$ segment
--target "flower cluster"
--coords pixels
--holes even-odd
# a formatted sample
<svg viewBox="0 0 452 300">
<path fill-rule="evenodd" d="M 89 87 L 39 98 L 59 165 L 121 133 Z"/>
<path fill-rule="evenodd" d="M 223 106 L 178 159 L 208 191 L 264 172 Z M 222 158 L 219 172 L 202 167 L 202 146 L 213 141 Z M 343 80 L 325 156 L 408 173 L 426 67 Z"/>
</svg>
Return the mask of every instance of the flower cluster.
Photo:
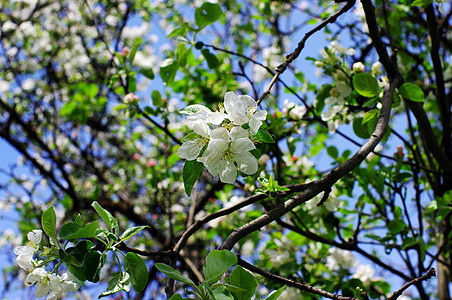
<svg viewBox="0 0 452 300">
<path fill-rule="evenodd" d="M 44 262 L 35 260 L 34 255 L 38 252 L 42 237 L 42 230 L 34 230 L 27 234 L 29 242 L 24 246 L 19 246 L 14 249 L 14 253 L 18 255 L 16 261 L 19 266 L 28 273 L 28 274 L 25 280 L 25 285 L 30 286 L 36 283 L 36 289 L 35 296 L 39 298 L 43 297 L 47 295 L 47 300 L 56 300 L 65 292 L 72 292 L 77 291 L 79 287 L 74 276 L 70 273 L 65 273 L 61 276 L 45 270 L 42 266 Z"/>
<path fill-rule="evenodd" d="M 227 183 L 234 183 L 237 177 L 237 170 L 249 175 L 256 173 L 258 168 L 256 158 L 249 152 L 256 148 L 253 141 L 250 138 L 258 133 L 260 127 L 266 118 L 267 112 L 263 110 L 257 111 L 257 104 L 255 100 L 249 96 L 245 95 L 238 96 L 232 92 L 227 92 L 224 97 L 224 107 L 221 105 L 219 111 L 213 112 L 209 109 L 201 105 L 193 105 L 186 108 L 180 112 L 187 114 L 188 124 L 195 132 L 186 136 L 182 145 L 178 151 L 179 157 L 189 160 L 196 160 L 202 162 L 210 173 L 214 176 L 219 175 L 221 181 Z"/>
</svg>

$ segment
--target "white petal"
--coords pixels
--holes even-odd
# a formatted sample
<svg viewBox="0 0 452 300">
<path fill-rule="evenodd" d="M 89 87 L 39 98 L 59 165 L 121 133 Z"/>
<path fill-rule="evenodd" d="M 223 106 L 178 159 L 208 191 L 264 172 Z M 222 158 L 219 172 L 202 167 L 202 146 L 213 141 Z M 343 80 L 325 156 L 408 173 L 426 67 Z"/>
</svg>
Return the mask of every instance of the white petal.
<svg viewBox="0 0 452 300">
<path fill-rule="evenodd" d="M 209 136 L 210 128 L 207 123 L 198 122 L 194 124 L 192 128 L 198 134 L 204 137 L 208 137 Z"/>
<path fill-rule="evenodd" d="M 238 98 L 235 94 L 234 92 L 227 92 L 224 97 L 224 106 L 227 112 L 231 111 L 231 113 L 234 109 L 234 104 Z"/>
<path fill-rule="evenodd" d="M 261 125 L 262 125 L 264 119 L 265 120 L 266 119 L 267 111 L 259 110 L 261 111 L 257 111 L 250 119 L 249 125 L 250 127 L 250 131 L 252 135 L 256 134 Z"/>
<path fill-rule="evenodd" d="M 237 175 L 237 169 L 235 165 L 230 161 L 225 161 L 226 163 L 221 173 L 220 174 L 220 180 L 225 183 L 229 183 L 232 184 L 236 181 Z"/>
<path fill-rule="evenodd" d="M 235 160 L 237 164 L 240 171 L 248 175 L 251 175 L 256 173 L 258 168 L 257 160 L 256 159 L 253 155 L 248 152 L 249 153 L 242 153 L 239 155 L 235 155 Z"/>
<path fill-rule="evenodd" d="M 193 160 L 197 158 L 205 144 L 203 143 L 199 140 L 195 140 L 193 141 L 188 141 L 184 142 L 178 150 L 178 155 L 182 158 L 186 159 L 187 160 Z"/>
<path fill-rule="evenodd" d="M 29 240 L 29 241 L 33 242 L 33 243 L 35 246 L 39 246 L 40 243 L 42 238 L 42 230 L 33 230 L 33 231 L 28 233 L 27 236 Z"/>
<path fill-rule="evenodd" d="M 249 135 L 247 130 L 246 130 L 239 126 L 236 126 L 232 128 L 230 134 L 232 141 L 237 140 L 241 138 L 248 138 Z"/>
<path fill-rule="evenodd" d="M 33 260 L 33 255 L 19 255 L 16 259 L 17 264 L 23 269 L 28 272 L 29 272 L 33 271 L 34 267 Z"/>
<path fill-rule="evenodd" d="M 248 138 L 241 138 L 231 143 L 231 151 L 237 155 L 241 155 L 243 153 L 247 153 L 251 150 L 255 149 L 256 148 L 253 142 Z"/>
<path fill-rule="evenodd" d="M 251 97 L 248 95 L 240 95 L 242 96 L 238 96 L 239 100 L 243 105 L 246 109 L 255 109 L 257 108 L 257 104 L 255 100 Z"/>
<path fill-rule="evenodd" d="M 229 139 L 229 133 L 226 128 L 222 127 L 218 128 L 217 128 L 213 130 L 212 130 L 210 135 L 212 139 L 219 139 L 228 141 Z"/>
<path fill-rule="evenodd" d="M 207 122 L 216 125 L 220 125 L 227 116 L 226 114 L 215 112 L 208 114 L 207 118 Z"/>
<path fill-rule="evenodd" d="M 18 246 L 14 248 L 14 253 L 17 255 L 33 255 L 36 249 L 28 245 L 26 246 Z"/>
<path fill-rule="evenodd" d="M 48 294 L 49 290 L 50 290 L 50 286 L 47 284 L 48 285 L 44 285 L 40 282 L 39 281 L 36 285 L 36 290 L 35 295 L 37 298 L 41 298 Z"/>
</svg>

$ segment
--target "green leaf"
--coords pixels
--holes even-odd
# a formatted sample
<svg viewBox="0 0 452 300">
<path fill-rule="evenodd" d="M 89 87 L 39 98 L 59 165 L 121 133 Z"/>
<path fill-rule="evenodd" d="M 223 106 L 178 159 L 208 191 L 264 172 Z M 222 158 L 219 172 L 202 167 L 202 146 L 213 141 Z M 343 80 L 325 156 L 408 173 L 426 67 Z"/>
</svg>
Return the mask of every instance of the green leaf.
<svg viewBox="0 0 452 300">
<path fill-rule="evenodd" d="M 145 67 L 141 67 L 139 72 L 143 75 L 149 79 L 151 79 L 151 80 L 155 78 L 154 72 L 153 72 L 152 68 Z"/>
<path fill-rule="evenodd" d="M 285 290 L 286 286 L 285 284 L 284 286 L 283 286 L 277 290 L 276 291 L 272 291 L 265 300 L 277 300 L 284 290 Z"/>
<path fill-rule="evenodd" d="M 136 92 L 136 80 L 134 76 L 132 75 L 130 76 L 128 76 L 128 84 L 129 92 L 133 93 Z"/>
<path fill-rule="evenodd" d="M 208 25 L 212 24 L 220 18 L 223 13 L 221 9 L 220 5 L 212 3 L 206 2 L 204 3 L 203 3 L 201 7 L 197 8 L 195 11 L 195 22 L 198 26 L 200 29 Z"/>
<path fill-rule="evenodd" d="M 122 103 L 118 105 L 112 109 L 113 111 L 117 110 L 121 110 L 126 109 L 130 106 L 126 105 L 128 104 Z"/>
<path fill-rule="evenodd" d="M 327 150 L 326 148 L 328 154 L 331 158 L 336 159 L 338 156 L 338 151 L 336 147 L 334 146 L 329 146 L 328 148 L 327 146 Z"/>
<path fill-rule="evenodd" d="M 53 207 L 49 207 L 42 215 L 41 219 L 41 223 L 44 231 L 49 237 L 54 239 L 55 241 L 57 240 L 56 233 L 56 215 L 54 210 Z"/>
<path fill-rule="evenodd" d="M 184 164 L 182 177 L 183 177 L 184 186 L 187 196 L 190 196 L 191 194 L 192 189 L 197 180 L 202 174 L 204 170 L 204 165 L 196 160 L 187 161 Z"/>
<path fill-rule="evenodd" d="M 237 292 L 239 291 L 230 291 L 234 295 L 234 299 L 239 300 L 248 300 L 252 298 L 256 291 L 257 285 L 256 279 L 255 279 L 254 275 L 240 266 L 237 266 L 232 272 L 229 278 L 231 285 L 244 289 L 246 291 Z"/>
<path fill-rule="evenodd" d="M 85 226 L 82 226 L 76 223 L 72 222 L 67 223 L 62 226 L 59 233 L 59 237 L 63 239 L 71 239 L 88 238 L 95 237 L 96 231 L 98 227 L 98 222 L 97 220 Z"/>
<path fill-rule="evenodd" d="M 169 58 L 164 61 L 161 65 L 160 70 L 160 75 L 163 81 L 168 85 L 170 85 L 174 80 L 179 67 L 179 63 L 173 59 Z"/>
<path fill-rule="evenodd" d="M 257 134 L 254 137 L 259 141 L 266 143 L 273 143 L 275 142 L 272 136 L 268 131 L 261 127 L 258 130 Z"/>
<path fill-rule="evenodd" d="M 359 137 L 364 139 L 368 139 L 370 136 L 371 135 L 368 130 L 368 127 L 362 125 L 363 118 L 355 118 L 353 121 L 353 129 L 355 134 Z"/>
<path fill-rule="evenodd" d="M 320 115 L 325 105 L 325 99 L 330 96 L 330 92 L 332 88 L 332 85 L 330 84 L 325 84 L 321 86 L 318 91 L 315 99 L 313 105 L 314 103 L 314 109 L 316 113 L 316 114 Z"/>
<path fill-rule="evenodd" d="M 411 4 L 411 6 L 418 6 L 422 8 L 426 8 L 427 6 L 433 2 L 433 0 L 414 0 Z"/>
<path fill-rule="evenodd" d="M 147 227 L 147 225 L 145 226 L 138 226 L 132 227 L 128 229 L 120 236 L 120 240 L 123 241 L 124 241 L 132 237 L 140 232 Z"/>
<path fill-rule="evenodd" d="M 180 272 L 165 264 L 161 263 L 155 263 L 155 267 L 161 272 L 173 279 L 189 285 L 194 288 L 196 286 L 193 281 L 185 276 Z"/>
<path fill-rule="evenodd" d="M 151 95 L 153 105 L 157 107 L 162 107 L 163 105 L 162 97 L 159 91 L 158 90 L 154 90 Z"/>
<path fill-rule="evenodd" d="M 126 272 L 122 272 L 120 273 L 115 273 L 111 279 L 108 283 L 107 291 L 102 293 L 98 297 L 99 299 L 116 293 L 122 291 L 130 292 L 130 275 Z"/>
<path fill-rule="evenodd" d="M 102 260 L 102 256 L 99 252 L 92 250 L 87 253 L 84 257 L 84 276 L 85 274 L 87 280 L 95 283 L 99 281 L 100 277 L 100 271 L 103 266 Z"/>
<path fill-rule="evenodd" d="M 210 53 L 211 52 L 207 49 L 204 49 L 201 51 L 203 55 L 207 62 L 209 68 L 211 69 L 215 69 L 219 64 L 219 62 L 216 56 Z"/>
<path fill-rule="evenodd" d="M 394 219 L 389 222 L 387 226 L 388 230 L 393 234 L 397 234 L 406 228 L 406 225 L 404 221 L 400 219 Z"/>
<path fill-rule="evenodd" d="M 85 281 L 87 280 L 86 275 L 85 277 L 84 269 L 83 267 L 79 267 L 69 263 L 66 263 L 66 266 L 69 271 L 78 279 L 84 282 Z"/>
<path fill-rule="evenodd" d="M 355 89 L 358 93 L 359 94 L 365 97 L 369 98 L 377 96 L 379 93 L 379 87 L 377 79 L 375 77 L 368 73 L 359 73 L 354 75 L 352 79 L 353 85 Z"/>
<path fill-rule="evenodd" d="M 257 159 L 259 159 L 262 155 L 260 150 L 256 148 L 257 149 L 250 150 L 249 152 Z"/>
<path fill-rule="evenodd" d="M 216 300 L 235 300 L 235 298 L 231 295 L 230 291 L 225 287 L 227 286 L 221 286 L 218 288 L 213 290 L 213 293 Z"/>
<path fill-rule="evenodd" d="M 231 252 L 227 250 L 213 250 L 208 253 L 206 260 L 206 263 L 204 267 L 204 273 L 207 283 L 210 284 L 217 282 L 221 277 L 227 270 L 230 266 L 237 264 L 237 259 L 236 255 Z"/>
<path fill-rule="evenodd" d="M 129 251 L 124 258 L 124 267 L 126 272 L 130 274 L 132 286 L 135 292 L 139 293 L 141 291 L 146 287 L 148 280 L 148 270 L 146 265 L 143 259 L 135 253 Z"/>
<path fill-rule="evenodd" d="M 170 298 L 168 299 L 170 300 L 183 300 L 184 298 L 179 294 L 175 294 Z"/>
<path fill-rule="evenodd" d="M 134 59 L 139 47 L 140 47 L 141 43 L 141 41 L 135 44 L 130 52 L 129 57 L 129 61 L 132 66 Z"/>
<path fill-rule="evenodd" d="M 412 83 L 408 82 L 400 86 L 398 90 L 401 95 L 405 98 L 415 102 L 423 102 L 425 101 L 425 97 L 424 93 L 420 87 Z"/>
<path fill-rule="evenodd" d="M 203 282 L 202 285 L 204 289 L 207 293 L 209 296 L 209 300 L 217 300 L 216 296 L 210 286 L 205 282 Z"/>
<path fill-rule="evenodd" d="M 98 202 L 94 201 L 91 206 L 95 209 L 98 214 L 112 231 L 116 230 L 116 229 L 118 226 L 117 222 L 111 214 L 111 213 L 101 207 Z"/>
<path fill-rule="evenodd" d="M 373 109 L 367 112 L 366 113 L 363 119 L 362 124 L 364 124 L 372 120 L 373 119 L 377 118 L 378 120 L 379 114 L 379 110 L 377 109 Z"/>
</svg>

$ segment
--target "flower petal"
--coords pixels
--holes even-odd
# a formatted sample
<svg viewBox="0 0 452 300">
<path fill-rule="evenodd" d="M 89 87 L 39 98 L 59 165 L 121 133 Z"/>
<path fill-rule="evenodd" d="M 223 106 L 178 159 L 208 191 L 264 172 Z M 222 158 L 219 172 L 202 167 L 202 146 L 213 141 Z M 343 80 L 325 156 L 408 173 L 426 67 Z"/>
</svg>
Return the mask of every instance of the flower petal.
<svg viewBox="0 0 452 300">
<path fill-rule="evenodd" d="M 236 126 L 231 129 L 230 134 L 231 138 L 233 141 L 236 140 L 243 138 L 248 138 L 249 134 L 248 131 L 239 126 Z"/>
<path fill-rule="evenodd" d="M 249 153 L 241 153 L 240 155 L 236 155 L 235 158 L 234 158 L 237 164 L 240 171 L 248 175 L 251 175 L 256 173 L 258 169 L 258 166 L 256 158 L 248 152 Z"/>
<path fill-rule="evenodd" d="M 249 125 L 250 127 L 250 132 L 252 135 L 256 134 L 258 130 L 262 124 L 265 119 L 266 119 L 267 111 L 261 110 L 259 111 L 257 111 L 250 119 Z"/>
<path fill-rule="evenodd" d="M 220 180 L 225 183 L 233 184 L 236 181 L 237 177 L 237 169 L 236 167 L 231 161 L 227 160 L 221 172 L 220 173 Z"/>
<path fill-rule="evenodd" d="M 214 139 L 218 139 L 222 140 L 229 141 L 229 133 L 226 128 L 222 127 L 218 128 L 217 128 L 213 130 L 212 130 L 210 135 L 212 140 Z"/>
<path fill-rule="evenodd" d="M 254 149 L 256 148 L 253 142 L 248 138 L 241 138 L 237 140 L 232 142 L 231 145 L 231 151 L 237 155 L 239 155 L 249 153 L 249 151 Z"/>
<path fill-rule="evenodd" d="M 183 158 L 187 160 L 193 160 L 197 158 L 205 144 L 203 143 L 198 139 L 198 140 L 184 142 L 178 150 L 177 154 L 178 153 L 179 157 Z"/>
</svg>

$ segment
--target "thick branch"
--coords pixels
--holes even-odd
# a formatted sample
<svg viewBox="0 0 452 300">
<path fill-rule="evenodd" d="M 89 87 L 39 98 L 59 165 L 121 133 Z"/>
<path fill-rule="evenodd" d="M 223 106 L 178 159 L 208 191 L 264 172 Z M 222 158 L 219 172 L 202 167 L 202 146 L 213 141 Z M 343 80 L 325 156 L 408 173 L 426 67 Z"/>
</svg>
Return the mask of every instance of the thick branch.
<svg viewBox="0 0 452 300">
<path fill-rule="evenodd" d="M 240 239 L 249 234 L 276 220 L 297 206 L 305 202 L 314 197 L 323 191 L 330 189 L 333 184 L 350 172 L 360 164 L 375 147 L 381 139 L 387 127 L 389 120 L 393 94 L 400 81 L 398 78 L 393 78 L 388 88 L 385 92 L 383 98 L 383 104 L 375 131 L 373 133 L 367 142 L 356 152 L 354 156 L 322 178 L 309 184 L 305 190 L 288 200 L 282 203 L 269 212 L 237 229 L 231 233 L 221 246 L 220 249 L 231 249 Z"/>
</svg>

